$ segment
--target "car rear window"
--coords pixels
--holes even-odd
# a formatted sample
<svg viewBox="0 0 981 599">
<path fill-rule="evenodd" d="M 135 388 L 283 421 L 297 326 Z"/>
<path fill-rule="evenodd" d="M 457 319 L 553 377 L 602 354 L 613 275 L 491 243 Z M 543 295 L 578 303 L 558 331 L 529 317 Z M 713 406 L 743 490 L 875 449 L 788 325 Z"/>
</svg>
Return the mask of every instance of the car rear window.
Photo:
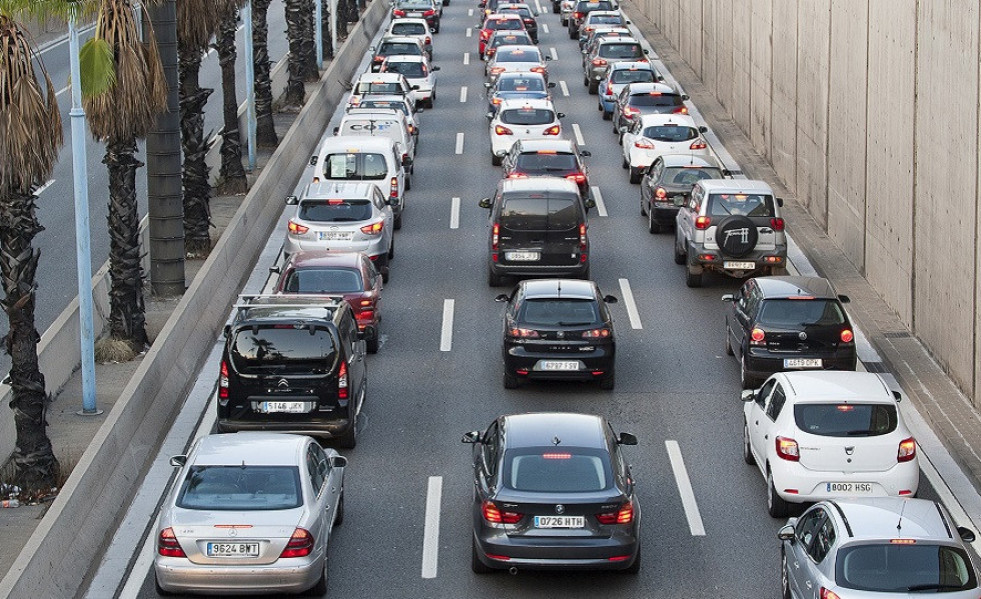
<svg viewBox="0 0 981 599">
<path fill-rule="evenodd" d="M 831 403 L 802 403 L 794 406 L 794 415 L 796 424 L 799 429 L 810 434 L 831 437 L 868 437 L 888 434 L 896 430 L 898 422 L 896 406 L 891 404 Z"/>
<path fill-rule="evenodd" d="M 402 94 L 404 90 L 398 82 L 359 82 L 357 90 L 357 94 Z"/>
<path fill-rule="evenodd" d="M 498 50 L 495 59 L 496 62 L 541 62 L 541 56 L 536 52 L 523 49 L 512 49 L 506 45 Z"/>
<path fill-rule="evenodd" d="M 302 496 L 298 468 L 294 466 L 249 466 L 244 464 L 240 466 L 191 466 L 178 494 L 176 505 L 181 508 L 192 510 L 223 511 L 261 511 L 291 509 L 302 506 Z"/>
<path fill-rule="evenodd" d="M 618 15 L 590 15 L 587 21 L 591 24 L 623 24 L 623 19 Z"/>
<path fill-rule="evenodd" d="M 716 168 L 708 167 L 666 167 L 662 176 L 664 183 L 671 185 L 693 185 L 700 180 L 707 179 L 719 179 L 723 178 L 721 170 Z"/>
<path fill-rule="evenodd" d="M 500 80 L 497 87 L 498 91 L 516 91 L 520 92 L 531 91 L 544 91 L 545 87 L 543 79 L 539 78 L 520 78 L 516 77 L 512 78 L 508 77 Z"/>
<path fill-rule="evenodd" d="M 378 180 L 386 178 L 389 171 L 384 155 L 376 153 L 339 153 L 327 155 L 324 166 L 324 175 L 326 179 L 341 180 Z"/>
<path fill-rule="evenodd" d="M 516 164 L 517 170 L 521 172 L 550 172 L 563 173 L 577 169 L 576 159 L 574 155 L 570 153 L 546 153 L 530 152 L 521 154 L 517 157 Z"/>
<path fill-rule="evenodd" d="M 650 126 L 643 129 L 643 136 L 656 141 L 673 142 L 681 142 L 697 138 L 700 135 L 697 129 L 690 127 L 674 125 L 663 125 L 659 126 Z"/>
<path fill-rule="evenodd" d="M 580 1 L 575 8 L 575 12 L 585 13 L 600 10 L 613 10 L 612 3 L 607 1 L 596 2 Z"/>
<path fill-rule="evenodd" d="M 392 25 L 391 33 L 394 35 L 420 35 L 429 33 L 428 28 L 424 25 L 420 23 L 396 23 Z"/>
<path fill-rule="evenodd" d="M 837 555 L 835 573 L 837 583 L 845 588 L 863 591 L 894 593 L 904 596 L 908 593 L 936 591 L 942 593 L 973 589 L 978 586 L 970 559 L 962 549 L 949 546 L 915 542 L 906 544 L 883 543 L 859 545 L 842 548 Z"/>
<path fill-rule="evenodd" d="M 361 101 L 358 107 L 369 108 L 391 109 L 399 111 L 407 115 L 408 113 L 408 107 L 404 102 L 386 101 L 366 99 Z"/>
<path fill-rule="evenodd" d="M 617 84 L 625 84 L 643 82 L 656 82 L 653 72 L 647 69 L 621 69 L 614 70 L 611 76 L 612 83 Z"/>
<path fill-rule="evenodd" d="M 491 30 L 519 30 L 524 28 L 523 22 L 519 19 L 495 19 L 489 21 L 486 26 L 486 29 Z"/>
<path fill-rule="evenodd" d="M 372 203 L 367 200 L 349 200 L 338 199 L 334 200 L 304 200 L 299 204 L 298 217 L 306 222 L 329 223 L 357 222 L 370 219 L 372 215 Z"/>
<path fill-rule="evenodd" d="M 592 492 L 604 490 L 612 484 L 611 469 L 609 465 L 609 456 L 600 451 L 577 448 L 544 447 L 520 451 L 514 450 L 506 452 L 503 478 L 504 484 L 514 490 L 530 492 Z"/>
<path fill-rule="evenodd" d="M 599 56 L 606 58 L 628 59 L 633 58 L 639 58 L 643 56 L 643 51 L 640 45 L 636 43 L 606 43 L 601 45 L 599 49 Z"/>
<path fill-rule="evenodd" d="M 287 293 L 343 293 L 358 292 L 364 289 L 360 272 L 354 269 L 344 268 L 324 268 L 307 267 L 292 270 L 289 274 L 282 290 Z"/>
<path fill-rule="evenodd" d="M 496 48 L 501 46 L 510 45 L 526 45 L 532 43 L 530 37 L 523 35 L 518 35 L 511 34 L 507 35 L 495 35 L 491 41 L 491 46 Z"/>
<path fill-rule="evenodd" d="M 507 7 L 500 9 L 500 13 L 510 13 L 517 14 L 520 16 L 529 18 L 533 17 L 529 9 L 524 7 Z"/>
<path fill-rule="evenodd" d="M 399 0 L 396 6 L 403 8 L 407 8 L 415 10 L 423 10 L 432 9 L 433 7 L 432 3 L 428 0 Z"/>
<path fill-rule="evenodd" d="M 763 302 L 757 321 L 763 324 L 778 327 L 798 328 L 812 326 L 830 326 L 841 325 L 845 323 L 844 313 L 839 303 L 834 300 L 820 299 L 768 299 Z"/>
<path fill-rule="evenodd" d="M 679 106 L 683 106 L 683 102 L 678 94 L 651 92 L 643 92 L 637 93 L 631 95 L 628 101 L 629 105 L 634 106 L 671 107 Z"/>
<path fill-rule="evenodd" d="M 380 48 L 378 54 L 382 56 L 399 55 L 421 55 L 421 51 L 418 45 L 414 43 L 400 42 L 384 42 Z"/>
<path fill-rule="evenodd" d="M 230 349 L 231 358 L 236 371 L 245 374 L 252 374 L 273 372 L 282 374 L 308 372 L 324 374 L 336 359 L 336 350 L 334 338 L 327 329 L 311 325 L 278 324 L 257 326 L 240 329 L 236 334 Z"/>
<path fill-rule="evenodd" d="M 582 299 L 546 298 L 544 299 L 530 299 L 523 302 L 518 315 L 518 321 L 524 324 L 538 326 L 584 326 L 599 323 L 600 317 L 597 305 L 594 300 Z"/>
<path fill-rule="evenodd" d="M 708 214 L 712 216 L 718 216 L 739 215 L 753 217 L 775 217 L 773 197 L 769 195 L 753 194 L 710 194 L 708 201 Z"/>
<path fill-rule="evenodd" d="M 506 124 L 519 125 L 542 125 L 552 123 L 555 119 L 555 113 L 549 109 L 522 108 L 518 109 L 508 109 L 501 112 L 501 121 Z"/>
<path fill-rule="evenodd" d="M 426 76 L 426 70 L 421 62 L 415 62 L 401 61 L 399 62 L 387 62 L 384 66 L 384 72 L 400 73 L 407 78 L 418 78 Z"/>
</svg>

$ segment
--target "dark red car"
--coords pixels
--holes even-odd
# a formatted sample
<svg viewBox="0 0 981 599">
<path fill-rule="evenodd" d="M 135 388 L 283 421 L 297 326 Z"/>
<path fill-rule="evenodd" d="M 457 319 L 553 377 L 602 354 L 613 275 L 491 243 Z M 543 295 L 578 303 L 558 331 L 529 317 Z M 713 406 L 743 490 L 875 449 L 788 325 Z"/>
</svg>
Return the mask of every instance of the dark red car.
<svg viewBox="0 0 981 599">
<path fill-rule="evenodd" d="M 277 269 L 280 275 L 275 288 L 275 293 L 341 296 L 351 305 L 359 330 L 364 331 L 368 353 L 377 353 L 379 345 L 380 303 L 383 286 L 382 276 L 367 255 L 362 252 L 318 251 L 300 251 L 292 253 L 281 269 Z"/>
</svg>

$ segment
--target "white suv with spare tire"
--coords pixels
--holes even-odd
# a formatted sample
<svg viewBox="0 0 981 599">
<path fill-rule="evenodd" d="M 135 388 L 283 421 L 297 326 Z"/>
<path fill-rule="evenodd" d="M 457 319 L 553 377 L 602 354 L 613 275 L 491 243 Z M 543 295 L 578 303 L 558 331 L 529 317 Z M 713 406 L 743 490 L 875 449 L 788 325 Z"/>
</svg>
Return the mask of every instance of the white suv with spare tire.
<svg viewBox="0 0 981 599">
<path fill-rule="evenodd" d="M 755 275 L 784 275 L 787 271 L 787 243 L 784 220 L 781 215 L 782 199 L 776 198 L 769 185 L 761 181 L 738 179 L 710 179 L 697 182 L 693 187 L 687 203 L 681 206 L 676 218 L 675 263 L 686 266 L 686 282 L 689 287 L 701 287 L 703 273 L 708 270 L 739 278 Z"/>
</svg>

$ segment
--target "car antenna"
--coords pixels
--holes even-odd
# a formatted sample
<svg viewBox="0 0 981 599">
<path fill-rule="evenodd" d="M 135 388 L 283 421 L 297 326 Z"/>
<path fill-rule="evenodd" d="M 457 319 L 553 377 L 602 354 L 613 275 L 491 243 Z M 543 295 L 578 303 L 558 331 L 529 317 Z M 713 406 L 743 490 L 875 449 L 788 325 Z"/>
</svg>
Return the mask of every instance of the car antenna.
<svg viewBox="0 0 981 599">
<path fill-rule="evenodd" d="M 560 298 L 561 296 L 561 280 L 558 280 L 557 283 L 557 294 Z"/>
<path fill-rule="evenodd" d="M 897 525 L 897 538 L 902 536 L 901 530 L 902 524 L 902 520 L 906 505 L 907 505 L 905 501 L 902 506 Z"/>
<path fill-rule="evenodd" d="M 559 437 L 555 436 L 552 438 L 553 445 L 558 445 L 561 443 L 561 439 Z"/>
</svg>

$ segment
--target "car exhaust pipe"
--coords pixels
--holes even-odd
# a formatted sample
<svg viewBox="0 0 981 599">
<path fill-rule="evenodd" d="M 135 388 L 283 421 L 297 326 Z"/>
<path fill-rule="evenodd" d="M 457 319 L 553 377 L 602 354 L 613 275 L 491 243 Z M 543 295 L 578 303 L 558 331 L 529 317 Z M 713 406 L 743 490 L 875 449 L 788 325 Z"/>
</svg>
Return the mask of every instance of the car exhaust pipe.
<svg viewBox="0 0 981 599">
<path fill-rule="evenodd" d="M 518 568 L 515 566 L 511 566 L 508 570 L 509 573 L 513 576 L 518 574 Z"/>
</svg>

